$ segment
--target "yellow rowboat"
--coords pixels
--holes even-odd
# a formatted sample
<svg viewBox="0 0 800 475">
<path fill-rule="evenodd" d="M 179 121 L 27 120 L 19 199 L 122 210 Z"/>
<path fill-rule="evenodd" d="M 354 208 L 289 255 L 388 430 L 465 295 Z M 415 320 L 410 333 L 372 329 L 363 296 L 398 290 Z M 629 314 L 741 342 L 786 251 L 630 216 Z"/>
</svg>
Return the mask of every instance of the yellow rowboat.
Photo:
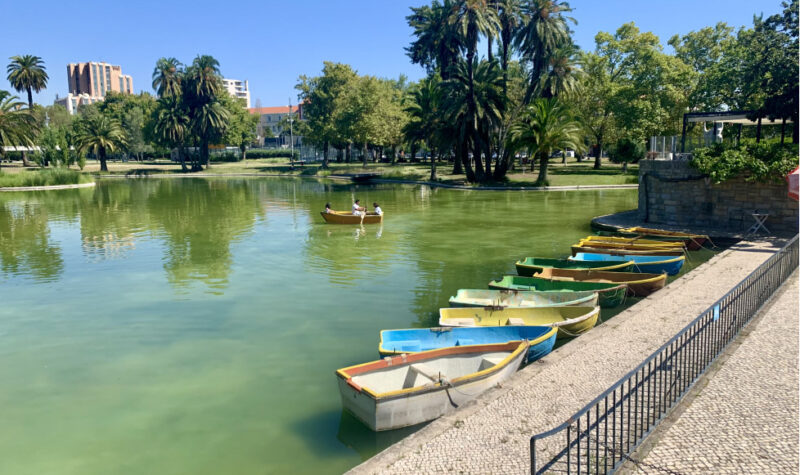
<svg viewBox="0 0 800 475">
<path fill-rule="evenodd" d="M 673 244 L 656 245 L 648 244 L 638 244 L 640 243 L 630 244 L 600 241 L 591 241 L 581 240 L 577 245 L 582 246 L 598 248 L 619 249 L 638 250 L 642 251 L 655 250 L 678 251 L 683 252 L 686 250 L 682 243 L 677 245 Z"/>
<path fill-rule="evenodd" d="M 666 273 L 658 274 L 623 272 L 613 272 L 590 270 L 560 269 L 545 269 L 534 276 L 556 280 L 591 282 L 616 283 L 627 284 L 629 294 L 639 297 L 644 297 L 662 288 L 666 285 Z"/>
<path fill-rule="evenodd" d="M 663 248 L 645 249 L 613 248 L 598 247 L 590 243 L 584 244 L 580 243 L 571 247 L 572 255 L 574 256 L 579 253 L 590 253 L 605 254 L 617 256 L 685 256 L 683 249 L 667 249 Z"/>
<path fill-rule="evenodd" d="M 372 224 L 381 223 L 383 219 L 383 215 L 379 215 L 374 213 L 366 213 L 362 221 L 361 217 L 345 211 L 334 211 L 329 213 L 321 212 L 322 217 L 327 223 L 336 224 Z"/>
<path fill-rule="evenodd" d="M 617 237 L 605 236 L 588 236 L 580 240 L 580 242 L 592 246 L 598 247 L 596 244 L 602 243 L 603 245 L 608 247 L 611 245 L 626 246 L 630 245 L 643 246 L 649 246 L 661 248 L 670 248 L 681 249 L 685 247 L 685 244 L 681 241 L 662 241 L 638 238 Z"/>
<path fill-rule="evenodd" d="M 410 354 L 403 354 L 337 370 L 336 374 L 343 407 L 374 431 L 389 430 L 413 425 L 435 419 L 453 410 L 491 388 L 508 380 L 517 370 L 527 355 L 529 344 L 528 340 L 494 344 L 456 346 Z"/>
<path fill-rule="evenodd" d="M 709 236 L 705 235 L 693 234 L 676 231 L 672 231 L 641 227 L 630 227 L 621 229 L 617 232 L 624 235 L 634 235 L 649 238 L 671 240 L 679 240 L 685 243 L 689 250 L 697 250 L 701 248 L 705 242 L 709 240 Z"/>
<path fill-rule="evenodd" d="M 439 325 L 443 327 L 503 326 L 507 325 L 550 326 L 558 328 L 558 338 L 576 336 L 593 328 L 597 322 L 600 311 L 600 307 L 571 306 L 573 307 L 516 308 L 495 309 L 491 308 L 441 308 L 439 312 L 440 316 Z"/>
</svg>

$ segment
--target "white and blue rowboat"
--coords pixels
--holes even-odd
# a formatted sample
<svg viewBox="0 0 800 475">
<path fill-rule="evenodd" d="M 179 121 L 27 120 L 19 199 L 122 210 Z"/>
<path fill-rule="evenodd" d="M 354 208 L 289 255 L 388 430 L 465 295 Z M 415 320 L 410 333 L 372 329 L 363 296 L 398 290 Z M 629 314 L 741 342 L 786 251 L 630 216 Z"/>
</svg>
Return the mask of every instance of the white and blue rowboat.
<svg viewBox="0 0 800 475">
<path fill-rule="evenodd" d="M 388 356 L 406 353 L 410 354 L 430 350 L 449 347 L 483 344 L 502 343 L 527 340 L 529 344 L 527 362 L 532 362 L 544 356 L 552 351 L 556 340 L 557 328 L 542 326 L 498 326 L 496 327 L 441 327 L 416 329 L 381 330 L 380 337 L 379 352 L 381 356 Z"/>
<path fill-rule="evenodd" d="M 592 291 L 531 291 L 483 289 L 459 289 L 455 295 L 449 299 L 450 305 L 454 307 L 478 307 L 515 308 L 577 306 L 597 306 L 598 294 Z"/>
<path fill-rule="evenodd" d="M 678 256 L 656 255 L 649 256 L 633 255 L 622 255 L 624 256 L 595 253 L 581 253 L 569 258 L 570 260 L 595 262 L 600 261 L 609 261 L 622 259 L 634 262 L 634 269 L 636 272 L 657 274 L 666 272 L 669 275 L 677 275 L 685 261 L 685 255 Z"/>
<path fill-rule="evenodd" d="M 404 354 L 337 370 L 336 374 L 343 407 L 373 431 L 390 430 L 414 425 L 435 419 L 452 411 L 491 388 L 509 379 L 517 370 L 527 355 L 528 341 L 515 341 L 499 344 L 457 346 L 411 354 Z"/>
</svg>

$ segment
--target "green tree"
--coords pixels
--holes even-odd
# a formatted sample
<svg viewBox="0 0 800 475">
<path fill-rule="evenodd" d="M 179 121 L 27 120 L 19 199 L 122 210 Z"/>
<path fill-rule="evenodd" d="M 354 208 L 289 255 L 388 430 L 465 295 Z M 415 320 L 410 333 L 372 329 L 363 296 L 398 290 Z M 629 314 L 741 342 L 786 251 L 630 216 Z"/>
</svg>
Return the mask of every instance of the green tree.
<svg viewBox="0 0 800 475">
<path fill-rule="evenodd" d="M 33 146 L 39 129 L 36 119 L 29 109 L 24 108 L 24 103 L 20 102 L 17 96 L 13 96 L 7 91 L 0 90 L 0 156 L 5 154 L 4 147 L 21 146 Z"/>
<path fill-rule="evenodd" d="M 177 148 L 179 160 L 183 171 L 187 171 L 185 159 L 185 142 L 190 131 L 190 126 L 189 117 L 186 111 L 182 108 L 179 96 L 165 96 L 158 100 L 158 108 L 155 114 L 154 125 L 154 129 L 155 135 L 161 143 L 171 149 Z"/>
<path fill-rule="evenodd" d="M 32 91 L 36 91 L 37 93 L 46 88 L 48 77 L 42 58 L 32 55 L 24 55 L 10 57 L 11 62 L 7 66 L 8 79 L 14 89 L 19 92 L 27 91 L 28 105 L 29 109 L 33 109 Z"/>
<path fill-rule="evenodd" d="M 424 67 L 428 73 L 438 72 L 443 79 L 448 79 L 450 69 L 457 61 L 463 48 L 462 39 L 457 30 L 457 26 L 450 21 L 451 13 L 456 7 L 456 0 L 444 0 L 440 4 L 439 0 L 434 0 L 430 6 L 412 7 L 412 12 L 406 19 L 410 27 L 414 30 L 413 34 L 416 38 L 406 50 L 411 61 Z"/>
<path fill-rule="evenodd" d="M 431 163 L 430 181 L 436 181 L 436 155 L 449 145 L 444 133 L 446 129 L 443 106 L 443 93 L 440 79 L 438 74 L 433 74 L 421 80 L 410 92 L 411 99 L 405 107 L 405 111 L 409 118 L 403 129 L 405 134 L 412 140 L 422 141 L 431 152 Z"/>
<path fill-rule="evenodd" d="M 116 151 L 120 148 L 125 146 L 126 142 L 125 132 L 119 122 L 102 114 L 90 112 L 77 121 L 74 140 L 80 153 L 92 152 L 100 162 L 100 171 L 108 171 L 106 160 L 107 153 Z"/>
<path fill-rule="evenodd" d="M 179 96 L 183 93 L 181 83 L 183 72 L 183 64 L 175 58 L 169 57 L 170 58 L 162 57 L 157 62 L 152 75 L 152 87 L 157 93 L 159 97 L 174 96 Z"/>
<path fill-rule="evenodd" d="M 627 172 L 627 167 L 628 163 L 635 162 L 645 157 L 646 151 L 645 144 L 640 141 L 632 140 L 626 137 L 619 140 L 609 151 L 609 157 L 614 161 L 623 163 L 622 169 L 623 173 Z"/>
<path fill-rule="evenodd" d="M 234 145 L 238 147 L 241 153 L 241 160 L 245 160 L 247 147 L 253 143 L 256 139 L 256 131 L 259 119 L 258 115 L 250 114 L 246 107 L 244 101 L 233 97 L 223 91 L 220 97 L 220 102 L 229 113 L 230 116 L 223 140 L 224 143 Z"/>
<path fill-rule="evenodd" d="M 527 149 L 532 157 L 539 158 L 539 173 L 537 179 L 538 185 L 547 185 L 548 160 L 553 151 L 571 149 L 578 151 L 583 149 L 583 135 L 580 125 L 571 115 L 562 102 L 555 98 L 541 98 L 536 100 L 527 107 L 517 122 L 512 126 L 510 135 L 511 147 L 515 150 Z"/>
<path fill-rule="evenodd" d="M 209 168 L 209 147 L 212 141 L 221 140 L 227 127 L 230 114 L 228 110 L 220 104 L 219 97 L 223 94 L 218 60 L 209 55 L 198 55 L 184 74 L 183 102 L 190 115 L 191 132 L 195 135 L 200 146 L 200 160 L 193 165 L 193 170 L 198 170 L 204 165 Z"/>
</svg>

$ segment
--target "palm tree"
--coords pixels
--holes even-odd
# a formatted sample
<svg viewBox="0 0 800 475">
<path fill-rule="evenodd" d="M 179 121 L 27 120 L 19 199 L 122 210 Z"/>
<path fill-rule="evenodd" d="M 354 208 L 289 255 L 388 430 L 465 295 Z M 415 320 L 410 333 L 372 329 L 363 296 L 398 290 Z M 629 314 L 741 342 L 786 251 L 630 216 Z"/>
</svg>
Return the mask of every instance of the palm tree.
<svg viewBox="0 0 800 475">
<path fill-rule="evenodd" d="M 581 71 L 577 66 L 578 62 L 577 57 L 579 50 L 574 44 L 568 43 L 553 51 L 548 60 L 548 64 L 539 79 L 539 84 L 535 90 L 543 97 L 556 97 L 561 94 L 571 94 L 575 92 L 580 85 L 580 77 Z"/>
<path fill-rule="evenodd" d="M 6 91 L 0 90 L 0 157 L 4 156 L 4 148 L 12 146 L 33 146 L 38 129 L 37 121 L 29 109 L 23 109 L 24 103 L 18 100 L 18 96 L 13 96 Z"/>
<path fill-rule="evenodd" d="M 201 163 L 193 165 L 193 170 L 199 169 L 200 165 L 205 165 L 208 169 L 209 163 L 209 146 L 212 140 L 216 140 L 222 137 L 226 128 L 229 118 L 229 112 L 218 101 L 214 101 L 201 104 L 196 106 L 192 109 L 190 122 L 192 130 L 200 138 L 201 152 Z"/>
<path fill-rule="evenodd" d="M 106 154 L 126 145 L 126 134 L 119 121 L 98 113 L 90 113 L 80 119 L 76 125 L 76 129 L 74 139 L 76 146 L 80 153 L 92 152 L 100 160 L 100 171 L 108 171 L 106 160 Z"/>
<path fill-rule="evenodd" d="M 183 171 L 187 171 L 184 152 L 184 144 L 189 132 L 189 118 L 186 111 L 182 108 L 178 97 L 174 96 L 165 96 L 160 99 L 156 116 L 154 123 L 154 131 L 157 137 L 170 148 L 177 147 L 179 159 Z"/>
<path fill-rule="evenodd" d="M 511 128 L 509 147 L 514 150 L 528 149 L 532 157 L 538 157 L 540 166 L 537 183 L 544 186 L 547 182 L 547 175 L 548 159 L 553 151 L 571 149 L 579 151 L 584 148 L 583 137 L 580 125 L 569 113 L 565 106 L 557 98 L 539 98 L 528 106 Z"/>
<path fill-rule="evenodd" d="M 201 147 L 200 164 L 193 164 L 193 171 L 204 165 L 209 166 L 209 146 L 212 140 L 220 138 L 224 132 L 229 116 L 228 112 L 219 102 L 218 98 L 222 90 L 220 77 L 219 62 L 211 56 L 205 55 L 199 55 L 194 60 L 191 66 L 186 69 L 183 100 L 189 113 L 191 130 L 199 139 Z"/>
<path fill-rule="evenodd" d="M 531 74 L 525 98 L 525 103 L 529 103 L 540 83 L 540 78 L 543 74 L 554 51 L 569 41 L 570 30 L 566 21 L 576 22 L 573 18 L 564 16 L 563 14 L 572 11 L 568 3 L 558 0 L 529 0 L 523 8 L 524 23 L 518 32 L 514 42 L 521 54 L 523 60 L 531 64 Z"/>
<path fill-rule="evenodd" d="M 187 69 L 187 75 L 191 82 L 191 93 L 198 98 L 210 101 L 215 100 L 221 89 L 219 62 L 210 55 L 198 55 L 194 60 L 192 65 Z"/>
<path fill-rule="evenodd" d="M 450 21 L 450 17 L 455 5 L 454 0 L 443 0 L 442 4 L 438 0 L 434 0 L 430 6 L 412 7 L 412 14 L 406 17 L 409 25 L 413 28 L 416 38 L 406 50 L 407 54 L 413 63 L 423 65 L 429 74 L 438 71 L 443 80 L 448 78 L 450 67 L 457 62 L 463 45 L 454 25 Z"/>
<path fill-rule="evenodd" d="M 503 95 L 507 97 L 508 65 L 510 58 L 512 42 L 515 34 L 521 23 L 522 22 L 520 0 L 494 0 L 495 7 L 498 12 L 498 17 L 500 25 L 500 30 L 498 35 L 501 50 L 500 55 L 500 63 L 503 74 Z"/>
<path fill-rule="evenodd" d="M 181 83 L 181 76 L 183 72 L 183 65 L 175 58 L 172 57 L 168 58 L 160 58 L 157 62 L 152 75 L 152 87 L 157 93 L 159 97 L 180 96 L 182 92 Z"/>
<path fill-rule="evenodd" d="M 403 130 L 407 137 L 414 141 L 422 141 L 431 152 L 431 168 L 430 181 L 436 181 L 436 163 L 435 156 L 437 151 L 441 151 L 442 147 L 446 142 L 444 131 L 444 122 L 442 118 L 442 86 L 439 77 L 434 74 L 421 80 L 417 86 L 411 93 L 411 100 L 404 110 L 409 115 L 409 120 Z"/>
<path fill-rule="evenodd" d="M 14 89 L 19 92 L 27 91 L 28 102 L 29 110 L 33 109 L 32 91 L 36 91 L 37 93 L 46 88 L 48 77 L 44 63 L 40 57 L 31 55 L 9 57 L 11 61 L 7 67 L 8 79 Z"/>
</svg>

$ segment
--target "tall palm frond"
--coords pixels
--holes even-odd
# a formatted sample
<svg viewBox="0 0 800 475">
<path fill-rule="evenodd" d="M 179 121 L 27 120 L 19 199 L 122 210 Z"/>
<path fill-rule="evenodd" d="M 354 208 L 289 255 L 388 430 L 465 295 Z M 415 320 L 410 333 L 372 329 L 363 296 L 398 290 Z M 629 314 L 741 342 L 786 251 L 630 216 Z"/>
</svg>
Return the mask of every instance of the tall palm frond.
<svg viewBox="0 0 800 475">
<path fill-rule="evenodd" d="M 406 50 L 407 54 L 413 63 L 422 65 L 430 74 L 437 70 L 445 80 L 448 76 L 450 67 L 455 63 L 463 47 L 461 40 L 456 28 L 450 21 L 450 16 L 455 4 L 453 0 L 443 0 L 442 4 L 438 0 L 434 0 L 430 6 L 426 5 L 418 8 L 411 7 L 412 14 L 406 17 L 407 22 L 414 30 L 413 34 L 416 38 Z"/>
<path fill-rule="evenodd" d="M 17 96 L 13 96 L 6 91 L 0 90 L 0 155 L 4 154 L 4 147 L 21 146 L 32 146 L 38 131 L 38 127 L 37 122 L 30 109 L 24 108 L 24 103 L 20 101 Z"/>
<path fill-rule="evenodd" d="M 181 62 L 175 58 L 171 57 L 167 58 L 160 58 L 157 62 L 152 75 L 152 87 L 157 93 L 159 97 L 171 97 L 180 96 L 182 92 L 181 83 L 181 76 L 183 72 L 183 66 Z"/>
<path fill-rule="evenodd" d="M 78 121 L 73 139 L 76 148 L 82 153 L 90 152 L 96 155 L 100 161 L 101 171 L 108 171 L 106 163 L 106 154 L 124 146 L 127 142 L 126 134 L 119 121 L 102 114 L 96 113 L 85 116 Z"/>
</svg>

